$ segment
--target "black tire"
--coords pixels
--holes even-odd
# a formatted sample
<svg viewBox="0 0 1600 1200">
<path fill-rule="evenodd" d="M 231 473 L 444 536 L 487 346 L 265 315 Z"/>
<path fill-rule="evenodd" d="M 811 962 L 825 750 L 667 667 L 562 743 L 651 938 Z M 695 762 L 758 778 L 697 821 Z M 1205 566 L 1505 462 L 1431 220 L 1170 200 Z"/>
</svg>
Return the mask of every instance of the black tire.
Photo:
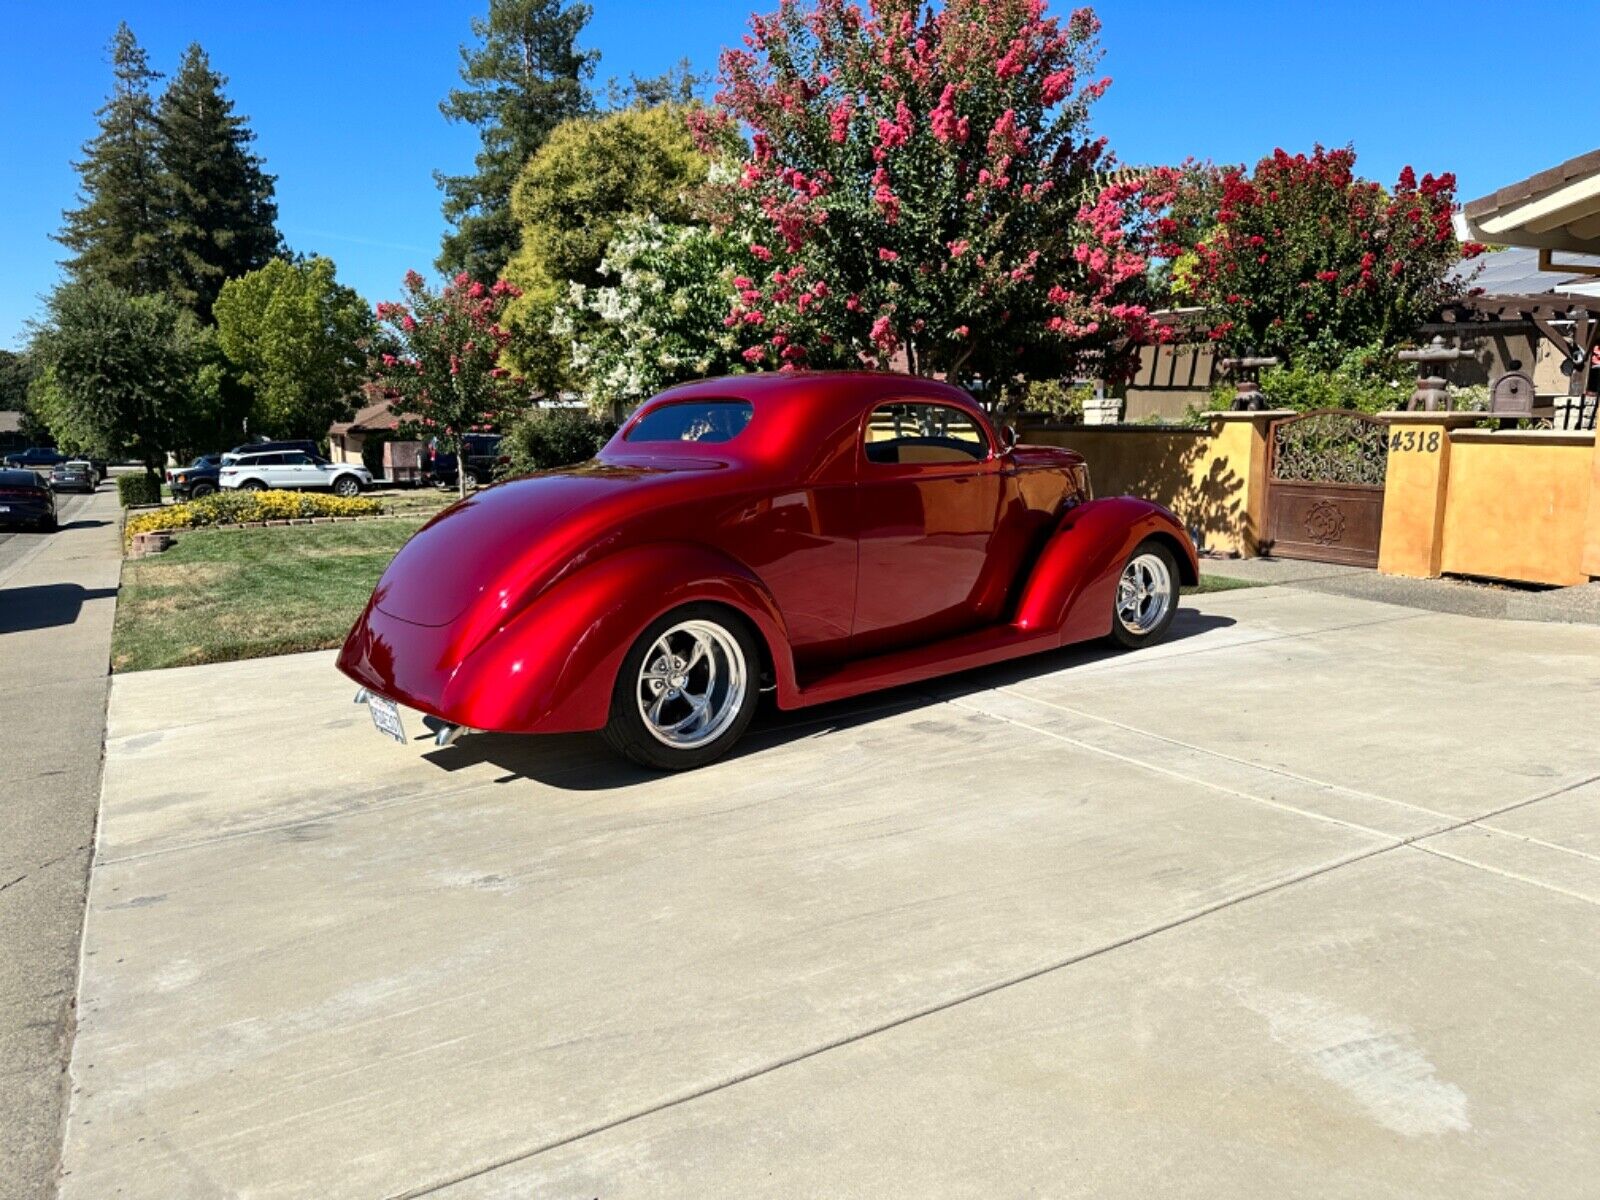
<svg viewBox="0 0 1600 1200">
<path fill-rule="evenodd" d="M 1136 649 L 1158 642 L 1166 635 L 1178 608 L 1181 582 L 1176 560 L 1168 546 L 1161 539 L 1151 538 L 1138 545 L 1125 561 L 1113 603 L 1111 640 L 1122 647 Z M 1148 592 L 1152 600 L 1165 600 L 1159 616 L 1154 612 L 1154 603 L 1147 610 L 1143 598 L 1138 599 L 1130 615 L 1124 603 L 1124 583 L 1140 561 L 1145 559 L 1138 573 L 1141 587 L 1147 578 L 1154 577 L 1155 587 Z M 1140 613 L 1148 611 L 1151 620 L 1140 621 Z M 1151 563 L 1150 559 L 1159 561 L 1160 570 Z"/>
<path fill-rule="evenodd" d="M 58 528 L 58 519 L 57 514 L 52 513 L 39 519 L 38 527 L 41 532 L 55 532 Z"/>
<path fill-rule="evenodd" d="M 188 499 L 199 499 L 214 493 L 218 490 L 214 485 L 204 482 L 193 484 L 188 494 Z"/>
<path fill-rule="evenodd" d="M 332 489 L 335 494 L 343 498 L 353 498 L 360 495 L 362 489 L 360 480 L 351 475 L 342 475 L 335 479 Z"/>
<path fill-rule="evenodd" d="M 636 640 L 624 658 L 615 681 L 608 723 L 603 734 L 614 751 L 650 769 L 669 771 L 691 769 L 709 764 L 727 753 L 749 725 L 759 701 L 762 662 L 756 637 L 746 621 L 732 610 L 721 605 L 699 603 L 682 606 L 655 620 Z M 730 693 L 724 698 L 729 707 L 720 711 L 721 731 L 704 743 L 683 747 L 670 745 L 651 730 L 640 702 L 646 659 L 664 635 L 687 623 L 717 629 L 726 640 L 715 653 L 737 649 L 743 691 L 736 698 Z M 691 692 L 695 676 L 685 676 L 684 693 Z M 731 678 L 734 673 L 725 667 L 723 673 Z M 677 710 L 664 708 L 669 717 Z M 694 635 L 674 634 L 675 639 Z"/>
<path fill-rule="evenodd" d="M 260 479 L 252 479 L 242 482 L 239 486 L 239 490 L 250 492 L 258 492 L 266 490 L 265 484 Z"/>
</svg>

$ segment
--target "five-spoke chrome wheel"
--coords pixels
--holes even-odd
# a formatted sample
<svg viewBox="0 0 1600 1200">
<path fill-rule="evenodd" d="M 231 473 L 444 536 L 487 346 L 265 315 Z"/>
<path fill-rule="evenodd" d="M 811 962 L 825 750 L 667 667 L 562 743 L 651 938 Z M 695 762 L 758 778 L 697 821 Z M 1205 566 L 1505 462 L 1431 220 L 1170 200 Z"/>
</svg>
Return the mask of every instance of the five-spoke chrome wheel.
<svg viewBox="0 0 1600 1200">
<path fill-rule="evenodd" d="M 1143 637 L 1156 631 L 1162 626 L 1175 600 L 1171 565 L 1167 557 L 1153 550 L 1137 553 L 1129 560 L 1119 580 L 1116 603 L 1116 616 L 1123 628 L 1133 637 Z"/>
<path fill-rule="evenodd" d="M 663 744 L 677 750 L 694 750 L 713 742 L 729 728 L 743 709 L 749 681 L 745 654 L 738 640 L 726 629 L 713 621 L 685 620 L 660 634 L 645 654 L 637 679 L 636 700 L 647 731 Z"/>
</svg>

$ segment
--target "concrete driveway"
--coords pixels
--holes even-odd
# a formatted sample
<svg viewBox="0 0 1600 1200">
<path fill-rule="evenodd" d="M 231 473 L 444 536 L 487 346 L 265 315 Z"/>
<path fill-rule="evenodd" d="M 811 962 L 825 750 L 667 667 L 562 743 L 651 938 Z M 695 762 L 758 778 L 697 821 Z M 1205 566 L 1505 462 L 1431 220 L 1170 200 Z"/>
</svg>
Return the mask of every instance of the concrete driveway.
<svg viewBox="0 0 1600 1200">
<path fill-rule="evenodd" d="M 325 654 L 117 677 L 112 689 L 101 827 L 91 890 L 63 1188 L 65 1197 L 1167 1196 L 1593 1196 L 1600 1152 L 1600 629 L 1476 620 L 1278 587 L 1198 597 L 1166 645 L 1131 656 L 1081 650 L 759 727 L 737 757 L 693 774 L 649 778 L 613 761 L 593 739 L 473 738 L 445 751 L 384 743 Z"/>
</svg>

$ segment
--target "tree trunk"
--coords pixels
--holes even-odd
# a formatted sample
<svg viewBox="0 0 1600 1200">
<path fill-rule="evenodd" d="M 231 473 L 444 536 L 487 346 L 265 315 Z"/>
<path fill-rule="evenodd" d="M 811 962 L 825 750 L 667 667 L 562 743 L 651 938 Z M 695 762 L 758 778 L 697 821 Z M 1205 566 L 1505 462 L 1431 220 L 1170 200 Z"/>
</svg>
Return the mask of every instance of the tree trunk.
<svg viewBox="0 0 1600 1200">
<path fill-rule="evenodd" d="M 468 470 L 465 435 L 456 438 L 456 450 L 458 462 L 458 489 L 460 498 L 465 499 L 467 495 L 467 476 Z"/>
</svg>

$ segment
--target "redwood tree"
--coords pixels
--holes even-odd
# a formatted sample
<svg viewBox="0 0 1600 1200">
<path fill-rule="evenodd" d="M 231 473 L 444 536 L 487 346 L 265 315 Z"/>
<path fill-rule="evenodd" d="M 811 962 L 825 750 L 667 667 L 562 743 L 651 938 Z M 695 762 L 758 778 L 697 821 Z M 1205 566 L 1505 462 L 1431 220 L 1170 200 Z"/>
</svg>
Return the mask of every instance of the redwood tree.
<svg viewBox="0 0 1600 1200">
<path fill-rule="evenodd" d="M 1170 200 L 1171 171 L 1149 178 L 1114 176 L 1105 141 L 1088 133 L 1087 112 L 1111 81 L 1096 77 L 1098 20 L 1085 8 L 1063 21 L 1046 15 L 1044 0 L 949 0 L 937 8 L 912 0 L 872 0 L 865 9 L 846 0 L 785 0 L 776 14 L 753 17 L 744 48 L 723 53 L 718 111 L 699 124 L 709 150 L 733 128 L 749 136 L 753 150 L 733 188 L 751 217 L 758 271 L 736 279 L 737 299 L 726 319 L 746 340 L 745 360 L 764 367 L 853 363 L 864 357 L 885 366 L 900 352 L 913 372 L 1002 379 L 1027 369 L 1057 375 L 1151 333 L 1143 301 L 1151 216 Z"/>
<path fill-rule="evenodd" d="M 488 286 L 461 273 L 436 294 L 415 270 L 405 276 L 406 299 L 377 305 L 376 314 L 393 344 L 377 361 L 374 377 L 407 418 L 404 432 L 435 437 L 457 453 L 460 495 L 466 495 L 465 434 L 489 427 L 522 400 L 522 382 L 500 361 L 510 336 L 499 321 L 504 306 L 520 293 L 504 280 Z"/>
</svg>

